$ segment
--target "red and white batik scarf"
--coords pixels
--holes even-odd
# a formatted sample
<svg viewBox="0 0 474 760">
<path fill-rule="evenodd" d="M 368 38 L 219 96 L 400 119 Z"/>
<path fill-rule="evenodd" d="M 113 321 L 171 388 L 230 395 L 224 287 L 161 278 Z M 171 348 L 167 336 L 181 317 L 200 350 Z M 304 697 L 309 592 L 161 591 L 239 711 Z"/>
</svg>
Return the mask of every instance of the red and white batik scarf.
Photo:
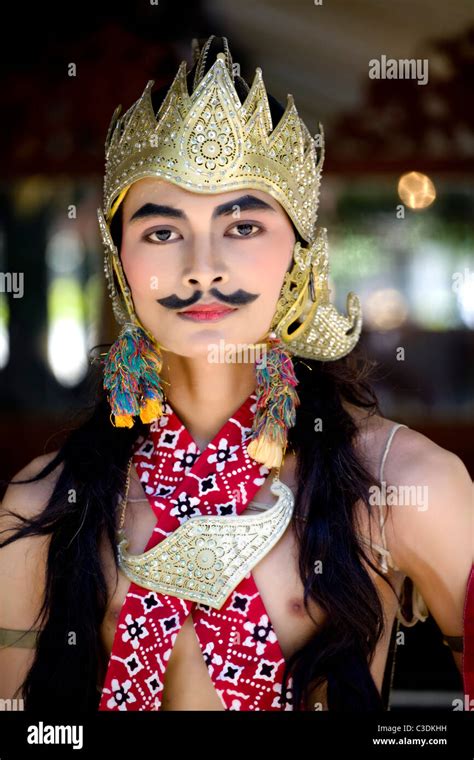
<svg viewBox="0 0 474 760">
<path fill-rule="evenodd" d="M 176 638 L 188 615 L 192 614 L 193 623 L 210 678 L 226 710 L 292 710 L 290 677 L 285 706 L 281 701 L 282 677 L 285 661 L 270 619 L 250 571 L 229 596 L 220 610 L 198 603 L 151 591 L 131 582 L 119 618 L 99 706 L 100 711 L 139 711 L 160 710 L 165 671 Z M 133 462 L 158 522 L 144 551 L 152 549 L 189 518 L 200 515 L 234 515 L 242 513 L 269 473 L 269 469 L 249 457 L 246 448 L 256 408 L 256 398 L 252 393 L 201 453 L 188 431 L 168 403 L 162 417 L 150 426 L 148 437 L 139 439 L 135 448 Z"/>
</svg>

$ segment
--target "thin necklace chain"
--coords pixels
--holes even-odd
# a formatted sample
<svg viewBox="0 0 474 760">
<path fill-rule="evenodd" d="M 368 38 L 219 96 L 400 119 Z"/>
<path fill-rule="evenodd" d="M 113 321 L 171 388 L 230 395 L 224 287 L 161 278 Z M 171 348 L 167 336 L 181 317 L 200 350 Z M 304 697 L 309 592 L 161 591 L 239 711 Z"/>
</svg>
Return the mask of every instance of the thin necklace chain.
<svg viewBox="0 0 474 760">
<path fill-rule="evenodd" d="M 133 457 L 131 457 L 129 461 L 125 486 L 125 490 L 124 495 L 122 499 L 122 506 L 120 519 L 119 524 L 119 530 L 123 530 L 125 521 L 125 513 L 127 504 L 129 500 L 128 495 L 129 491 L 131 474 L 131 470 L 133 462 Z"/>
</svg>

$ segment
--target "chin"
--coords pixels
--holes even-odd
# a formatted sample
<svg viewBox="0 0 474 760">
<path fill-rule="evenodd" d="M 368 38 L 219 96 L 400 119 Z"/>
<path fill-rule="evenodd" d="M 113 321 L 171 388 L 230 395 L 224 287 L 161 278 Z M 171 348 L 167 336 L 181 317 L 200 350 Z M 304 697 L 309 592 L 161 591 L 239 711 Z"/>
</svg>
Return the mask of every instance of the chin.
<svg viewBox="0 0 474 760">
<path fill-rule="evenodd" d="M 183 347 L 185 350 L 184 355 L 192 357 L 200 357 L 207 358 L 211 363 L 215 363 L 215 357 L 221 354 L 226 346 L 235 344 L 235 337 L 221 328 L 215 327 L 208 326 L 196 328 L 194 335 L 187 342 Z"/>
<path fill-rule="evenodd" d="M 243 334 L 239 331 L 237 335 L 215 327 L 206 326 L 197 328 L 192 336 L 188 336 L 182 340 L 167 341 L 165 345 L 175 354 L 191 358 L 205 358 L 212 364 L 241 362 L 236 357 L 235 353 L 236 347 L 240 346 L 242 351 L 244 347 L 255 343 L 258 339 L 255 334 L 250 335 L 247 331 Z M 259 333 L 259 338 L 264 332 Z"/>
</svg>

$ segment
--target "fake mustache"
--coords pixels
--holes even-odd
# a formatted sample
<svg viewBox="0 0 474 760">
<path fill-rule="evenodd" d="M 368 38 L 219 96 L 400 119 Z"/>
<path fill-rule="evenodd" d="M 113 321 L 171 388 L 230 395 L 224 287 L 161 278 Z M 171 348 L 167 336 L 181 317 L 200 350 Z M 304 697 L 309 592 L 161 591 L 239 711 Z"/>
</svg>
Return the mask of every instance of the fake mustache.
<svg viewBox="0 0 474 760">
<path fill-rule="evenodd" d="M 260 294 L 253 294 L 238 288 L 233 294 L 227 295 L 220 293 L 215 287 L 209 291 L 212 296 L 226 304 L 234 306 L 243 305 L 252 302 L 258 298 Z M 196 291 L 189 299 L 181 299 L 175 294 L 160 299 L 156 299 L 157 303 L 167 308 L 179 310 L 193 305 L 199 301 L 203 295 L 203 291 Z"/>
</svg>

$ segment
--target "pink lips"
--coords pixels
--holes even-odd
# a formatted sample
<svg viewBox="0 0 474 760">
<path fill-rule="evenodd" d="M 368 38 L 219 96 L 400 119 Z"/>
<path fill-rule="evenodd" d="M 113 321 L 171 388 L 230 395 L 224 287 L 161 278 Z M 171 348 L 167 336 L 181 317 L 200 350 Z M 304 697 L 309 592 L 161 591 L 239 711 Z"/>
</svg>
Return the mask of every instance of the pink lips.
<svg viewBox="0 0 474 760">
<path fill-rule="evenodd" d="M 225 307 L 215 302 L 211 304 L 206 304 L 196 305 L 187 310 L 178 313 L 179 316 L 186 319 L 194 321 L 216 321 L 237 310 L 236 308 Z"/>
<path fill-rule="evenodd" d="M 192 306 L 184 311 L 178 311 L 178 316 L 183 317 L 186 319 L 191 319 L 196 322 L 214 322 L 218 319 L 221 319 L 234 311 L 238 310 L 228 306 L 224 306 L 216 301 L 211 302 L 213 303 L 204 303 L 194 306 Z"/>
</svg>

